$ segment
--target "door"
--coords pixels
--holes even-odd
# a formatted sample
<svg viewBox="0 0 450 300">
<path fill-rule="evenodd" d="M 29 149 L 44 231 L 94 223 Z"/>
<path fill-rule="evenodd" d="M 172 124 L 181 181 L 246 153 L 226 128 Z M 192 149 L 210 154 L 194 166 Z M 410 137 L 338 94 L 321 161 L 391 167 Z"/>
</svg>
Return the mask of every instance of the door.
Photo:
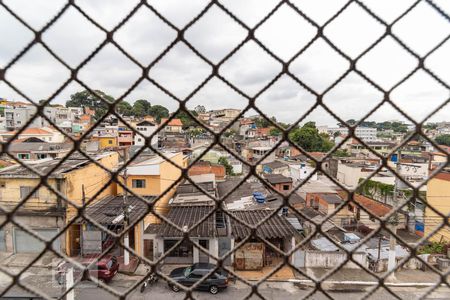
<svg viewBox="0 0 450 300">
<path fill-rule="evenodd" d="M 150 259 L 150 260 L 154 260 L 153 247 L 153 240 L 149 239 L 144 239 L 144 257 Z"/>
<path fill-rule="evenodd" d="M 42 252 L 46 245 L 40 241 L 26 232 L 18 228 L 14 228 L 14 247 L 15 253 L 38 253 Z M 47 239 L 53 238 L 58 232 L 58 229 L 54 228 L 55 229 L 32 229 L 41 237 Z M 53 244 L 53 248 L 58 251 L 60 251 L 60 239 L 58 238 Z"/>
<path fill-rule="evenodd" d="M 209 261 L 209 256 L 200 250 L 199 251 L 199 262 L 208 263 Z M 199 240 L 199 245 L 206 249 L 209 250 L 209 240 Z"/>
</svg>

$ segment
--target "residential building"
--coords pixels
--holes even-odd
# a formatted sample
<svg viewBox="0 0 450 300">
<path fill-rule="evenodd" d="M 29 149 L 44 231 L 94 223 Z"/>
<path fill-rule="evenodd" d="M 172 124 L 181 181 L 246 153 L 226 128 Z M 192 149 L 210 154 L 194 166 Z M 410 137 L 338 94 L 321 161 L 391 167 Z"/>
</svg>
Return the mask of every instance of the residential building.
<svg viewBox="0 0 450 300">
<path fill-rule="evenodd" d="M 22 128 L 36 113 L 37 110 L 35 106 L 31 105 L 23 105 L 19 106 L 8 106 L 4 109 L 5 119 L 5 125 L 4 130 L 11 131 Z M 44 122 L 42 117 L 38 116 L 27 126 L 30 128 L 40 128 L 46 125 Z"/>
<path fill-rule="evenodd" d="M 85 214 L 90 218 L 101 225 L 116 233 L 121 233 L 127 223 L 135 223 L 128 232 L 129 247 L 133 249 L 138 255 L 143 255 L 144 251 L 143 236 L 145 227 L 143 218 L 147 215 L 149 208 L 148 204 L 155 200 L 155 196 L 144 197 L 145 201 L 133 195 L 109 195 L 87 206 Z M 81 232 L 80 237 L 83 241 L 80 250 L 83 255 L 99 254 L 106 250 L 115 242 L 115 238 L 106 233 L 104 233 L 99 229 L 83 219 L 79 219 L 75 224 L 80 226 Z M 124 248 L 116 246 L 109 252 L 124 255 Z M 125 211 L 128 219 L 125 221 Z"/>
<path fill-rule="evenodd" d="M 46 127 L 41 128 L 27 128 L 22 131 L 13 141 L 18 141 L 25 140 L 31 138 L 37 138 L 43 142 L 54 143 L 60 143 L 64 142 L 65 136 L 60 132 L 58 130 Z M 0 137 L 5 141 L 11 139 L 18 131 L 9 131 L 7 132 L 0 133 Z"/>
<path fill-rule="evenodd" d="M 162 118 L 161 121 L 161 126 L 165 126 L 164 127 L 163 131 L 166 133 L 182 133 L 183 131 L 182 127 L 183 125 L 180 119 L 175 118 L 170 120 L 167 124 L 163 125 L 168 119 L 166 118 Z"/>
<path fill-rule="evenodd" d="M 124 127 L 119 127 L 118 134 L 118 146 L 122 147 L 123 146 L 127 147 L 133 145 L 134 139 L 133 135 L 133 131 L 128 129 Z"/>
<path fill-rule="evenodd" d="M 424 216 L 424 235 L 428 236 L 439 226 L 445 221 L 439 214 L 434 211 L 435 210 L 445 216 L 447 216 L 447 221 L 449 220 L 450 208 L 450 171 L 442 171 L 429 180 L 427 184 L 427 189 L 426 204 Z M 450 229 L 448 226 L 444 226 L 428 238 L 429 241 L 442 242 L 450 242 Z M 420 224 L 416 224 L 416 229 L 419 229 L 423 225 L 419 223 Z M 433 211 L 429 206 L 434 207 Z"/>
<path fill-rule="evenodd" d="M 255 120 L 247 119 L 242 119 L 240 120 L 239 135 L 244 137 L 244 139 L 253 138 L 255 138 L 254 137 L 256 133 L 256 125 L 254 121 Z"/>
<path fill-rule="evenodd" d="M 138 146 L 142 146 L 145 145 L 145 138 L 150 137 L 156 131 L 157 127 L 154 122 L 146 121 L 147 120 L 140 122 L 135 125 L 135 128 L 139 134 L 135 134 L 134 139 L 134 145 Z M 157 146 L 158 144 L 158 136 L 156 133 L 151 139 L 151 145 L 153 146 Z"/>
<path fill-rule="evenodd" d="M 355 128 L 355 135 L 359 138 L 365 142 L 374 141 L 378 140 L 377 139 L 377 128 L 359 126 Z M 337 127 L 319 126 L 318 129 L 320 133 L 326 133 L 333 137 L 337 134 L 346 136 L 350 133 L 349 132 L 348 128 L 344 127 Z"/>
<path fill-rule="evenodd" d="M 207 161 L 199 161 L 194 164 L 190 166 L 188 173 L 189 176 L 192 176 L 206 174 L 214 174 L 215 178 L 216 181 L 224 180 L 226 175 L 226 171 L 224 166 L 219 164 L 215 164 Z"/>
<path fill-rule="evenodd" d="M 180 152 L 174 153 L 164 152 L 164 154 L 172 163 L 155 154 L 141 156 L 128 166 L 126 170 L 126 174 L 123 172 L 120 177 L 123 183 L 125 183 L 124 177 L 126 176 L 126 184 L 128 188 L 136 194 L 142 196 L 152 196 L 161 197 L 155 206 L 156 210 L 161 213 L 167 213 L 168 202 L 173 196 L 175 192 L 175 187 L 171 187 L 181 176 L 181 168 L 187 166 L 187 161 L 184 155 Z M 145 224 L 159 222 L 159 220 L 152 215 L 146 216 Z M 122 186 L 117 185 L 117 194 L 124 194 Z M 172 162 L 181 167 L 179 168 L 175 167 Z"/>
<path fill-rule="evenodd" d="M 267 174 L 279 174 L 287 176 L 289 176 L 289 165 L 286 163 L 277 160 L 263 164 L 262 169 L 263 172 Z"/>
<path fill-rule="evenodd" d="M 31 137 L 20 141 L 14 142 L 10 144 L 8 149 L 8 153 L 21 160 L 32 160 L 45 159 L 49 158 L 56 159 L 65 157 L 66 155 L 74 146 L 70 143 L 51 143 L 45 142 L 39 139 L 40 138 Z"/>
<path fill-rule="evenodd" d="M 280 174 L 265 174 L 264 177 L 270 184 L 274 189 L 281 193 L 287 193 L 291 191 L 293 186 L 293 182 L 292 178 L 284 176 Z"/>
<path fill-rule="evenodd" d="M 73 218 L 77 218 L 77 209 L 73 206 L 68 204 L 63 198 L 51 191 L 48 187 L 40 186 L 41 177 L 20 165 L 14 165 L 0 170 L 0 194 L 3 207 L 12 208 L 26 199 L 15 214 L 15 220 L 45 238 L 52 238 Z M 60 159 L 44 159 L 29 163 L 37 172 L 44 173 L 52 171 L 45 181 L 54 189 L 64 196 L 64 198 L 80 206 L 85 202 L 98 200 L 91 198 L 107 184 L 110 174 L 87 159 L 78 155 L 73 155 L 61 163 Z M 26 252 L 39 253 L 44 247 L 43 243 L 33 237 L 14 224 L 8 223 L 0 230 L 5 239 L 0 241 L 5 243 L 4 249 L 9 252 L 19 253 Z M 80 228 L 72 225 L 53 244 L 54 250 L 65 251 L 69 255 L 76 255 L 79 248 L 79 236 Z M 118 153 L 105 153 L 92 158 L 99 163 L 110 169 L 118 166 Z M 115 193 L 114 184 L 109 184 L 97 197 L 102 197 Z M 5 217 L 2 212 L 0 220 L 4 221 Z"/>
</svg>

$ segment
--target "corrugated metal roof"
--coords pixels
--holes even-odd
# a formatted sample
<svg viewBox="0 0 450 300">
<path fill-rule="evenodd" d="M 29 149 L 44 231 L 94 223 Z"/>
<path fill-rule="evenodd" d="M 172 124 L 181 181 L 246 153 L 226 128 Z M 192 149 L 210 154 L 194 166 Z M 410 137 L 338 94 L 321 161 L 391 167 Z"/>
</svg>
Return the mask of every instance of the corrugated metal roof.
<svg viewBox="0 0 450 300">
<path fill-rule="evenodd" d="M 188 230 L 190 229 L 198 222 L 209 213 L 214 210 L 214 206 L 195 206 L 187 207 L 172 207 L 166 217 L 173 223 L 182 228 L 186 226 Z M 215 224 L 215 214 L 212 214 L 198 226 L 191 230 L 189 236 L 192 237 L 216 237 L 218 234 Z M 145 231 L 145 233 L 155 234 L 159 236 L 168 237 L 180 237 L 184 234 L 172 226 L 164 222 L 157 224 L 150 224 Z"/>
<path fill-rule="evenodd" d="M 293 236 L 298 234 L 294 227 L 289 222 L 286 218 L 276 214 L 259 226 L 256 232 L 258 237 L 266 238 L 281 238 Z M 272 210 L 248 210 L 246 211 L 230 211 L 236 218 L 250 225 L 255 225 L 274 211 Z M 230 218 L 231 228 L 231 235 L 237 238 L 244 238 L 250 235 L 251 231 L 248 227 Z"/>
<path fill-rule="evenodd" d="M 86 210 L 86 214 L 97 222 L 101 224 L 120 224 L 123 222 L 123 218 L 124 198 L 122 194 L 117 196 L 108 196 L 98 201 L 91 205 L 87 206 Z M 136 220 L 147 214 L 148 205 L 138 198 L 134 196 L 127 196 L 126 203 L 128 208 L 129 216 L 129 220 L 132 221 Z M 157 198 L 154 196 L 146 196 L 142 197 L 150 203 Z"/>
</svg>

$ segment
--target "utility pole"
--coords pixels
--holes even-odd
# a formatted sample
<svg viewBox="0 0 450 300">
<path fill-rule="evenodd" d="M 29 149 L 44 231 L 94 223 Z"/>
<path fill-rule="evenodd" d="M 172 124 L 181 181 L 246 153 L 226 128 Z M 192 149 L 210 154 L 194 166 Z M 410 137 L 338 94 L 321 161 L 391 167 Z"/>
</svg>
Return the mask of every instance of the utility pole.
<svg viewBox="0 0 450 300">
<path fill-rule="evenodd" d="M 80 254 L 82 258 L 84 254 L 83 243 L 83 226 L 85 222 L 83 221 L 80 226 Z M 82 185 L 82 197 L 81 202 L 82 200 L 82 206 L 85 207 L 86 199 L 85 192 L 85 188 L 83 183 Z"/>
<path fill-rule="evenodd" d="M 396 263 L 396 237 L 392 234 L 390 234 L 389 250 L 388 263 L 388 267 L 387 271 L 389 272 L 395 269 Z M 393 209 L 396 209 L 398 206 L 398 179 L 396 175 L 395 177 L 393 195 Z M 389 226 L 392 232 L 396 234 L 398 225 L 398 215 L 397 211 L 396 211 L 389 222 Z M 400 166 L 401 154 L 400 149 L 397 153 L 396 173 L 400 175 Z M 388 277 L 391 281 L 396 279 L 394 271 Z"/>
<path fill-rule="evenodd" d="M 123 200 L 123 217 L 124 215 L 123 222 L 123 228 L 125 229 L 128 225 L 128 214 L 127 195 L 127 191 L 128 190 L 124 189 Z M 124 265 L 128 265 L 129 263 L 129 253 L 126 247 L 124 250 Z M 128 229 L 125 233 L 124 238 L 124 245 L 129 248 L 129 240 Z M 127 169 L 125 169 L 123 174 L 125 187 L 127 187 Z"/>
</svg>

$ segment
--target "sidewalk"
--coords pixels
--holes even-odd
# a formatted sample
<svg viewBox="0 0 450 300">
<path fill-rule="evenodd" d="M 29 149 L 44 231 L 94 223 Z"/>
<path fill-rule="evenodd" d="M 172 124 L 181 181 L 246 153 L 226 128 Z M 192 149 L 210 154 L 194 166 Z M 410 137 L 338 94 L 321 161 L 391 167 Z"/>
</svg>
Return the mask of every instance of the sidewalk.
<svg viewBox="0 0 450 300">
<path fill-rule="evenodd" d="M 378 278 L 363 270 L 357 269 L 341 269 L 326 279 L 325 278 L 323 286 L 331 290 L 336 290 L 351 289 L 362 290 L 367 287 L 378 285 Z M 439 281 L 439 275 L 431 271 L 411 270 L 402 270 L 395 272 L 395 280 L 386 280 L 386 286 L 409 287 L 425 287 L 434 285 L 435 283 Z M 301 268 L 307 275 L 316 280 L 320 279 L 332 270 L 331 269 L 311 268 Z M 315 284 L 308 278 L 296 272 L 296 279 L 290 281 L 302 286 L 311 286 Z M 383 276 L 383 273 L 377 273 L 378 276 Z"/>
</svg>

